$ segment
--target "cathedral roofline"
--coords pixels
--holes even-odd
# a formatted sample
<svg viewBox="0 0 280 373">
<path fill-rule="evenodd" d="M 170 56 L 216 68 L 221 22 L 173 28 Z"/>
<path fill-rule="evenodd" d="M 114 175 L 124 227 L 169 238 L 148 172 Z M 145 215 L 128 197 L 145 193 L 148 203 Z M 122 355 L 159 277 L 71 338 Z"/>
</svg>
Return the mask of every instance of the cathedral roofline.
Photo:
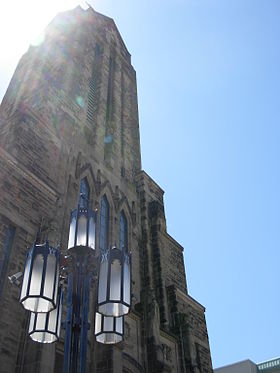
<svg viewBox="0 0 280 373">
<path fill-rule="evenodd" d="M 92 13 L 96 16 L 108 23 L 112 25 L 122 46 L 130 59 L 131 59 L 131 55 L 127 48 L 123 39 L 119 31 L 113 18 L 107 16 L 103 14 L 96 11 L 91 5 L 87 3 L 88 7 L 87 9 L 83 9 L 80 5 L 76 6 L 75 8 L 60 12 L 58 12 L 55 18 L 67 13 L 75 12 Z"/>
<path fill-rule="evenodd" d="M 187 302 L 192 303 L 192 305 L 197 307 L 199 309 L 203 310 L 204 313 L 206 309 L 206 308 L 200 303 L 188 294 L 184 293 L 183 291 L 178 288 L 176 288 L 176 293 L 177 291 L 178 295 L 187 300 Z"/>
<path fill-rule="evenodd" d="M 143 176 L 154 184 L 162 193 L 163 194 L 166 192 L 160 187 L 158 183 L 154 181 L 154 180 L 145 170 L 141 170 L 141 172 L 140 170 L 138 176 Z"/>
<path fill-rule="evenodd" d="M 184 247 L 175 239 L 167 232 L 165 232 L 168 239 L 171 241 L 178 247 L 183 251 L 184 251 Z"/>
<path fill-rule="evenodd" d="M 96 11 L 91 5 L 87 3 L 87 6 L 88 4 L 89 8 L 85 10 L 86 12 L 90 11 L 92 12 L 99 17 L 102 18 L 108 22 L 111 23 L 115 30 L 120 41 L 120 42 L 124 48 L 127 53 L 128 53 L 129 57 L 131 57 L 131 55 L 127 48 L 121 35 L 119 31 L 113 18 L 107 16 L 103 14 Z M 79 7 L 83 10 L 80 6 L 77 7 Z"/>
</svg>

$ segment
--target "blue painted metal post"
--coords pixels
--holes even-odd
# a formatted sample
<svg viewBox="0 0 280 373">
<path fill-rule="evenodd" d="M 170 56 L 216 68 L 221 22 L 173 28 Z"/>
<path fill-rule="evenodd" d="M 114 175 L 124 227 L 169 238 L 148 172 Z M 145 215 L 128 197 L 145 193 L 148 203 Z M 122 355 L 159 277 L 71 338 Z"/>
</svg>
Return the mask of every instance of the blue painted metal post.
<svg viewBox="0 0 280 373">
<path fill-rule="evenodd" d="M 67 313 L 65 325 L 65 333 L 64 352 L 63 373 L 69 373 L 70 371 L 71 361 L 71 357 L 72 335 L 72 329 L 73 307 L 72 300 L 73 278 L 73 274 L 69 273 L 68 277 L 67 298 Z"/>
<path fill-rule="evenodd" d="M 88 258 L 81 255 L 73 256 L 73 272 L 68 274 L 67 303 L 67 317 L 65 327 L 65 336 L 64 359 L 63 373 L 86 373 L 87 337 L 89 326 L 88 319 L 89 301 L 90 281 L 91 275 L 87 269 L 87 262 Z"/>
<path fill-rule="evenodd" d="M 72 373 L 77 373 L 78 369 L 79 343 L 80 341 L 80 315 L 81 297 L 81 293 L 82 279 L 83 271 L 82 267 L 83 265 L 82 258 L 78 255 L 74 260 L 74 283 L 73 302 L 73 306 L 74 310 L 73 315 L 73 340 L 72 363 Z"/>
<path fill-rule="evenodd" d="M 84 275 L 83 288 L 83 295 L 82 308 L 81 331 L 80 352 L 80 373 L 86 373 L 87 359 L 87 337 L 89 326 L 88 322 L 89 300 L 90 281 L 90 277 L 89 273 L 85 273 Z"/>
</svg>

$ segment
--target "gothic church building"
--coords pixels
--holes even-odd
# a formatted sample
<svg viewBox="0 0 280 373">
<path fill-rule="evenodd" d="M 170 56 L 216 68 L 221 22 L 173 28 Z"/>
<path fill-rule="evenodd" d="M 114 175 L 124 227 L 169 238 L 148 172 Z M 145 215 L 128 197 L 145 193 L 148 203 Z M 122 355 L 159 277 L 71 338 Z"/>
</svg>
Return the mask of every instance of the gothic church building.
<svg viewBox="0 0 280 373">
<path fill-rule="evenodd" d="M 10 284 L 7 276 L 23 270 L 27 247 L 31 247 L 39 228 L 43 237 L 47 236 L 52 245 L 60 244 L 63 251 L 67 248 L 70 209 L 77 206 L 80 189 L 86 190 L 92 208 L 98 210 L 97 249 L 110 244 L 125 245 L 132 250 L 132 310 L 125 318 L 124 340 L 115 346 L 102 345 L 95 341 L 93 307 L 95 290 L 92 286 L 87 362 L 87 372 L 114 373 L 211 373 L 212 367 L 204 307 L 188 294 L 183 257 L 183 247 L 167 233 L 162 189 L 141 167 L 136 78 L 130 55 L 113 20 L 90 9 L 77 8 L 58 15 L 47 27 L 44 40 L 39 46 L 31 46 L 20 60 L 1 105 L 0 114 L 0 346 L 0 373 L 43 373 L 62 372 L 64 333 L 63 328 L 59 342 L 49 345 L 36 344 L 27 336 L 28 314 L 18 302 L 20 289 Z"/>
</svg>

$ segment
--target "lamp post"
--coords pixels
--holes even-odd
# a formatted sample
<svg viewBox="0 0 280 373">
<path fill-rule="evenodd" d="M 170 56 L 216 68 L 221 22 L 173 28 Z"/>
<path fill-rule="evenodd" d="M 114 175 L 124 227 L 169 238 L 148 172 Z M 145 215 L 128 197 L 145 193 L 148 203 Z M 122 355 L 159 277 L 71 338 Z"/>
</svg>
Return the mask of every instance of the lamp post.
<svg viewBox="0 0 280 373">
<path fill-rule="evenodd" d="M 68 247 L 66 256 L 62 256 L 59 248 L 50 247 L 48 240 L 43 244 L 36 242 L 27 254 L 23 276 L 20 298 L 20 302 L 30 313 L 30 318 L 28 334 L 34 341 L 42 343 L 52 343 L 58 340 L 61 326 L 64 290 L 60 283 L 62 278 L 61 267 L 62 257 L 67 263 L 62 267 L 67 279 L 67 291 L 66 298 L 67 308 L 65 324 L 64 358 L 63 373 L 86 373 L 87 335 L 89 327 L 88 316 L 90 305 L 90 286 L 92 281 L 98 281 L 97 301 L 94 305 L 95 319 L 95 334 L 97 342 L 105 344 L 113 344 L 122 341 L 124 332 L 124 315 L 129 312 L 131 303 L 131 263 L 130 254 L 115 247 L 110 247 L 97 257 L 95 243 L 97 213 L 79 202 L 78 208 L 71 212 Z"/>
</svg>

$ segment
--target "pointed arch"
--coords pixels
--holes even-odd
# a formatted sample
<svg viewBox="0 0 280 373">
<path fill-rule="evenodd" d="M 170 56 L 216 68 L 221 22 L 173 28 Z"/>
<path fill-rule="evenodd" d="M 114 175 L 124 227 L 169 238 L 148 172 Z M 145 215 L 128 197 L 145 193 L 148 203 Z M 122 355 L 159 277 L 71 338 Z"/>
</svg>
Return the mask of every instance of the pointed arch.
<svg viewBox="0 0 280 373">
<path fill-rule="evenodd" d="M 106 181 L 103 182 L 100 187 L 101 193 L 106 194 L 106 195 L 111 206 L 114 206 L 115 210 L 117 210 L 117 202 L 114 197 L 114 192 L 110 183 L 107 179 Z"/>
<path fill-rule="evenodd" d="M 76 164 L 75 177 L 78 179 L 86 177 L 88 181 L 94 195 L 94 196 L 98 196 L 99 194 L 99 190 L 97 181 L 94 174 L 92 165 L 89 163 L 83 163 L 83 159 L 82 154 L 80 151 L 77 157 Z"/>
<path fill-rule="evenodd" d="M 119 206 L 119 237 L 120 249 L 122 249 L 122 246 L 126 246 L 124 250 L 130 251 L 132 243 L 132 237 L 133 223 L 131 215 L 131 211 L 130 207 L 126 198 L 125 199 L 121 199 Z M 122 243 L 121 238 L 121 216 L 125 217 L 127 225 L 126 232 L 126 237 L 123 239 L 127 241 L 126 242 L 125 244 Z"/>
<path fill-rule="evenodd" d="M 128 202 L 128 200 L 126 196 L 122 193 L 122 197 L 119 201 L 118 205 L 118 209 L 119 211 L 123 209 L 126 213 L 126 217 L 130 219 L 134 226 L 133 217 L 133 213 L 131 208 Z"/>
<path fill-rule="evenodd" d="M 89 186 L 89 192 L 88 203 L 88 207 L 96 208 L 97 198 L 96 182 L 94 176 L 89 168 L 86 172 L 81 173 L 81 181 L 84 179 L 86 179 Z"/>
<path fill-rule="evenodd" d="M 92 191 L 95 196 L 98 194 L 97 191 L 97 185 L 95 176 L 93 172 L 93 168 L 92 168 L 91 164 L 87 163 L 81 167 L 80 171 L 80 175 L 87 178 L 89 184 L 93 190 Z"/>
</svg>

